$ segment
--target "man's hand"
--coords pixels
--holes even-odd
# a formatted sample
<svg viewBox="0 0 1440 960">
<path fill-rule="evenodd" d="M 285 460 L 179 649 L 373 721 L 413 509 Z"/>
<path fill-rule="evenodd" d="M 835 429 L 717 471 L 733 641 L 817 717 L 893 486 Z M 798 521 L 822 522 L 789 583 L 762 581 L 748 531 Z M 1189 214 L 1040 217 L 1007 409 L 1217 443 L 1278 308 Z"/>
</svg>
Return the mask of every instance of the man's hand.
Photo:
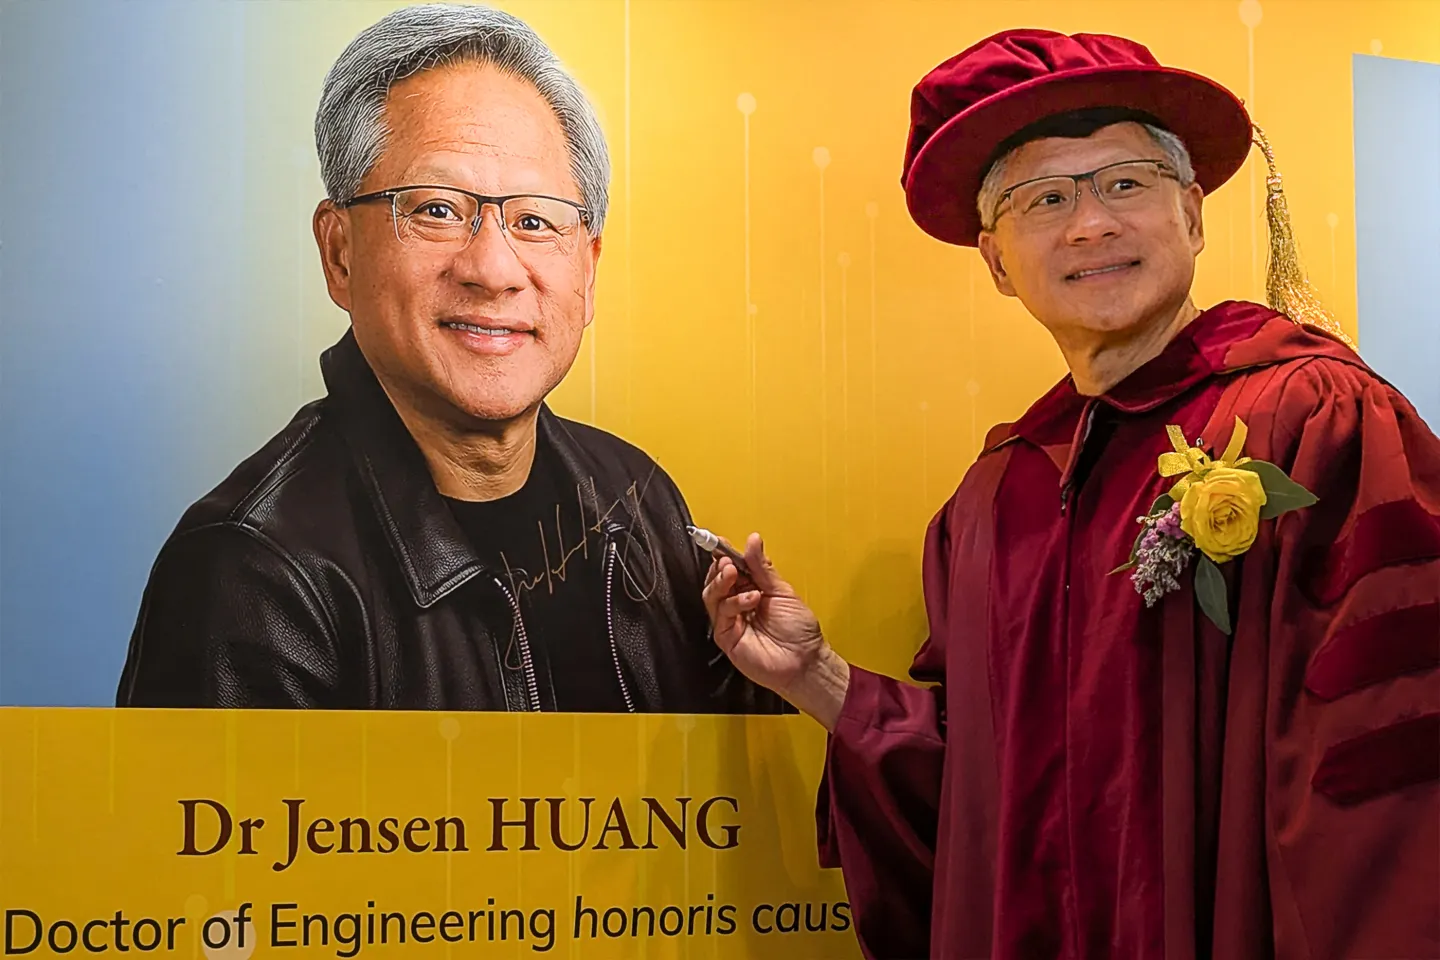
<svg viewBox="0 0 1440 960">
<path fill-rule="evenodd" d="M 718 646 L 746 677 L 774 691 L 833 731 L 849 683 L 849 667 L 825 641 L 816 617 L 787 582 L 781 579 L 765 554 L 760 536 L 752 533 L 746 545 L 745 560 L 751 576 L 742 576 L 733 561 L 722 557 L 713 563 L 707 575 L 703 596 Z"/>
</svg>

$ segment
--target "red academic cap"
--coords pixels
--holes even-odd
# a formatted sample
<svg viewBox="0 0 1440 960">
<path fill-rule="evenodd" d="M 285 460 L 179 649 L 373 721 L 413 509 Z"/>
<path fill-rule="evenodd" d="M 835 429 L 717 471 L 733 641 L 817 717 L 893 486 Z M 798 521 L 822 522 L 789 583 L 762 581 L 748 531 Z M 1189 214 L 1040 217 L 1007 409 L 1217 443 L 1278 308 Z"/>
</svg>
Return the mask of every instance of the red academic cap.
<svg viewBox="0 0 1440 960">
<path fill-rule="evenodd" d="M 982 226 L 975 204 L 983 179 L 1002 144 L 1024 128 L 1047 117 L 1092 108 L 1119 108 L 1148 116 L 1183 140 L 1191 155 L 1197 181 L 1207 194 L 1225 182 L 1243 165 L 1251 145 L 1252 127 L 1244 106 L 1230 91 L 1203 76 L 1160 65 L 1145 46 L 1122 37 L 1088 34 L 1066 35 L 1046 30 L 1026 29 L 999 32 L 932 69 L 913 90 L 910 131 L 902 177 L 909 211 L 918 225 L 935 239 L 974 247 Z"/>
</svg>

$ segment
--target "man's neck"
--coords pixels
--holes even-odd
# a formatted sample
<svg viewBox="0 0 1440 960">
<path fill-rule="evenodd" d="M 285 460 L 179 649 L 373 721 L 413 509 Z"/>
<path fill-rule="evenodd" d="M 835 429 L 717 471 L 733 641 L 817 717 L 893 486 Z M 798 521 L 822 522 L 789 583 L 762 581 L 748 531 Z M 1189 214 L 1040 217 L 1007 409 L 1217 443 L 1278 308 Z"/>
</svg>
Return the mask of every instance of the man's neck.
<svg viewBox="0 0 1440 960">
<path fill-rule="evenodd" d="M 1140 367 L 1163 352 L 1176 335 L 1201 313 L 1188 296 L 1177 310 L 1158 318 L 1123 337 L 1095 337 L 1087 334 L 1071 337 L 1056 337 L 1064 355 L 1078 393 L 1087 396 L 1098 396 L 1106 393 Z"/>
<path fill-rule="evenodd" d="M 470 501 L 491 501 L 511 495 L 524 486 L 534 462 L 536 447 L 538 407 L 512 420 L 487 422 L 482 429 L 463 429 L 447 419 L 425 415 L 413 405 L 397 401 L 396 394 L 387 390 L 398 413 L 420 449 L 439 492 L 448 498 Z"/>
</svg>

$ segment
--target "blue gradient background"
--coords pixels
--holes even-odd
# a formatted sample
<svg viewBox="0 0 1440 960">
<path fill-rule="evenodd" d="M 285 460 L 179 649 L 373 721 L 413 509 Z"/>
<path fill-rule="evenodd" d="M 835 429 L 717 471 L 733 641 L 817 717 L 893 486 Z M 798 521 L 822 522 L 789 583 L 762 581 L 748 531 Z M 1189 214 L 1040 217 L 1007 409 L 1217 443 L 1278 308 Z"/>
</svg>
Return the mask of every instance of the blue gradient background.
<svg viewBox="0 0 1440 960">
<path fill-rule="evenodd" d="M 150 563 L 184 509 L 284 424 L 299 405 L 323 393 L 316 356 L 344 330 L 345 318 L 326 298 L 308 221 L 322 192 L 309 129 L 324 69 L 355 32 L 384 11 L 370 4 L 247 4 L 207 0 L 132 2 L 0 2 L 0 515 L 0 705 L 98 705 L 111 703 Z M 1414 395 L 1433 425 L 1440 417 L 1440 332 L 1435 323 L 1436 226 L 1440 221 L 1440 109 L 1436 83 L 1416 84 L 1406 72 L 1437 67 L 1358 57 L 1356 76 L 1361 341 L 1367 357 Z M 1393 162 L 1400 143 L 1430 176 L 1427 190 L 1397 203 Z"/>
<path fill-rule="evenodd" d="M 301 403 L 322 393 L 316 359 L 325 334 L 343 331 L 343 316 L 333 309 L 317 340 L 306 338 L 302 304 L 322 297 L 306 215 L 322 192 L 313 158 L 287 151 L 280 158 L 257 158 L 250 103 L 257 95 L 245 5 L 229 3 L 44 3 L 0 7 L 0 305 L 0 704 L 91 705 L 111 703 L 149 565 L 183 510 L 286 422 Z M 295 193 L 255 192 L 256 183 L 294 184 Z"/>
</svg>

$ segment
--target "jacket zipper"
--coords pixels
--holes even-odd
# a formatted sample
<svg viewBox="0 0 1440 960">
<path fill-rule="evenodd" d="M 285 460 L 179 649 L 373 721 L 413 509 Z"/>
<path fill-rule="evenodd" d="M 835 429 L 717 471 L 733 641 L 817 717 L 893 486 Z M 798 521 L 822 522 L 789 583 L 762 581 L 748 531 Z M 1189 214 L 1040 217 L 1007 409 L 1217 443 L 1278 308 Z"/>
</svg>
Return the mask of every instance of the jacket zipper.
<svg viewBox="0 0 1440 960">
<path fill-rule="evenodd" d="M 524 676 L 527 710 L 539 712 L 541 708 L 534 665 L 518 602 L 511 592 L 499 578 L 495 578 L 495 582 L 511 606 L 520 651 L 522 672 Z M 502 663 L 502 679 L 504 667 Z"/>
<path fill-rule="evenodd" d="M 635 705 L 624 677 L 614 632 L 613 611 L 612 575 L 618 555 L 616 543 L 607 537 L 604 580 L 605 584 L 605 600 L 607 635 L 609 642 L 617 680 L 628 712 L 632 713 L 636 712 Z"/>
</svg>

